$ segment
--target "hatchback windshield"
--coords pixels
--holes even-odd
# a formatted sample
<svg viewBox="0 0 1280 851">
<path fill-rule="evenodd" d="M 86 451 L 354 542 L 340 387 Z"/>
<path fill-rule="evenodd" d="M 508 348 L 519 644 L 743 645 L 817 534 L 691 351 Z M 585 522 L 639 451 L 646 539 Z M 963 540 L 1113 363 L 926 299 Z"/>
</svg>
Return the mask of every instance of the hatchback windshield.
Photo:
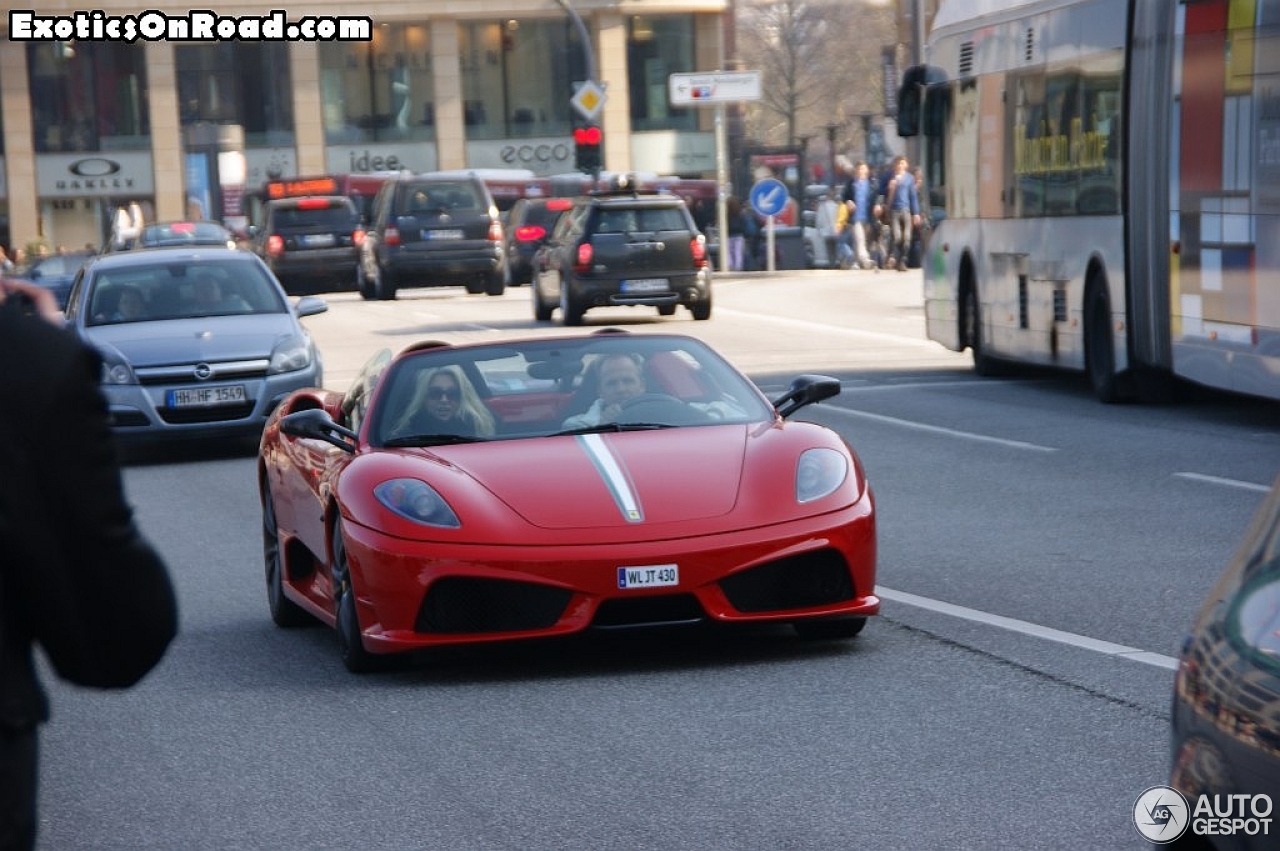
<svg viewBox="0 0 1280 851">
<path fill-rule="evenodd" d="M 206 316 L 239 315 L 283 312 L 288 309 L 273 280 L 259 264 L 240 258 L 212 259 L 194 263 L 184 258 L 182 262 L 142 263 L 97 270 L 88 284 L 88 325 L 100 325 Z"/>
</svg>

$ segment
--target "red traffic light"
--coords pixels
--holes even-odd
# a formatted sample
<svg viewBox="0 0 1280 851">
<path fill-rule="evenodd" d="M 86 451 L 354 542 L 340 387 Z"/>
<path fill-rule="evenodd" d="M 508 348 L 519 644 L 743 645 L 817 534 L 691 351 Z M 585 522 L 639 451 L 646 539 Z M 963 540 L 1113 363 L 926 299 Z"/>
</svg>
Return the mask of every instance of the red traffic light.
<svg viewBox="0 0 1280 851">
<path fill-rule="evenodd" d="M 596 126 L 576 127 L 573 132 L 574 144 L 595 146 L 600 144 L 602 140 L 602 132 L 600 127 Z"/>
</svg>

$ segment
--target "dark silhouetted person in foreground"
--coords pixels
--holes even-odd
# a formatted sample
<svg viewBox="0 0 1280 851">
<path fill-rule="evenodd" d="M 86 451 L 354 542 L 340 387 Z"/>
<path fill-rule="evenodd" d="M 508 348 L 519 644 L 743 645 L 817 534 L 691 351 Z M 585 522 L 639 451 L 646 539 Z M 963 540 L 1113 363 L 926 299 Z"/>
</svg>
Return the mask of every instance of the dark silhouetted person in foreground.
<svg viewBox="0 0 1280 851">
<path fill-rule="evenodd" d="M 58 325 L 59 312 L 49 290 L 7 280 L 0 282 L 0 397 L 9 401 L 0 420 L 0 851 L 25 851 L 35 846 L 37 802 L 37 727 L 48 718 L 48 701 L 35 672 L 33 649 L 38 645 L 59 677 L 82 686 L 114 690 L 134 685 L 159 662 L 177 631 L 177 604 L 165 564 L 137 528 L 125 499 L 114 439 L 110 433 L 106 403 L 98 385 L 101 363 L 97 353 Z"/>
</svg>

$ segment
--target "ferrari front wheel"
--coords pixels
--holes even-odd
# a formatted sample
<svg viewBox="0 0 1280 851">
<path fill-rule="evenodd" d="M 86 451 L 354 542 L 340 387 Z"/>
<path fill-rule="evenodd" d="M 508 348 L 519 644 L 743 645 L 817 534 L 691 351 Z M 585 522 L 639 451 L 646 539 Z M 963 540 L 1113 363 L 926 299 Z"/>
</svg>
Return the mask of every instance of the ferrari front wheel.
<svg viewBox="0 0 1280 851">
<path fill-rule="evenodd" d="M 352 582 L 344 538 L 340 526 L 335 526 L 333 533 L 333 565 L 332 569 L 333 587 L 336 609 L 336 631 L 341 661 L 351 673 L 366 673 L 382 670 L 385 666 L 384 658 L 368 652 L 363 646 L 356 602 L 356 594 Z"/>
<path fill-rule="evenodd" d="M 847 617 L 845 618 L 823 618 L 795 621 L 792 625 L 799 637 L 808 640 L 850 639 L 858 635 L 866 625 L 866 617 Z"/>
<path fill-rule="evenodd" d="M 269 484 L 264 481 L 261 495 L 263 507 L 263 553 L 269 610 L 274 624 L 284 628 L 293 628 L 307 625 L 314 622 L 308 613 L 288 598 L 285 594 L 283 584 L 283 563 L 273 500 Z"/>
</svg>

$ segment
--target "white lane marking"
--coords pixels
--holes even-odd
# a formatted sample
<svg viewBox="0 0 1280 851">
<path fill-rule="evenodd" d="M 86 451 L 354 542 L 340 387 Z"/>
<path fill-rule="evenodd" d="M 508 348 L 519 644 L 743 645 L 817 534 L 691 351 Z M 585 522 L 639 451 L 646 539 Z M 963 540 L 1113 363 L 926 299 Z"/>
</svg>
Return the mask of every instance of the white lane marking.
<svg viewBox="0 0 1280 851">
<path fill-rule="evenodd" d="M 991 443 L 1015 449 L 1040 452 L 1057 452 L 1057 448 L 1025 442 L 958 430 L 862 411 L 834 406 L 822 406 L 819 410 L 857 418 L 867 419 L 916 430 L 974 441 Z"/>
<path fill-rule="evenodd" d="M 1178 659 L 1163 655 L 1052 628 L 1017 619 L 997 615 L 908 593 L 877 586 L 875 593 L 882 598 L 1023 634 L 1119 658 L 1123 658 L 1158 667 L 1174 670 L 1178 667 Z"/>
<path fill-rule="evenodd" d="M 738 310 L 718 306 L 716 308 L 717 314 L 787 325 L 806 330 L 817 330 L 870 340 L 910 345 L 937 351 L 944 348 L 939 343 L 919 337 L 864 330 L 826 324 L 807 320 L 763 314 L 755 312 Z"/>
<path fill-rule="evenodd" d="M 1227 478 L 1189 472 L 1176 472 L 1173 476 L 1190 480 L 1233 487 L 1261 493 L 1268 493 L 1271 486 Z"/>
</svg>

